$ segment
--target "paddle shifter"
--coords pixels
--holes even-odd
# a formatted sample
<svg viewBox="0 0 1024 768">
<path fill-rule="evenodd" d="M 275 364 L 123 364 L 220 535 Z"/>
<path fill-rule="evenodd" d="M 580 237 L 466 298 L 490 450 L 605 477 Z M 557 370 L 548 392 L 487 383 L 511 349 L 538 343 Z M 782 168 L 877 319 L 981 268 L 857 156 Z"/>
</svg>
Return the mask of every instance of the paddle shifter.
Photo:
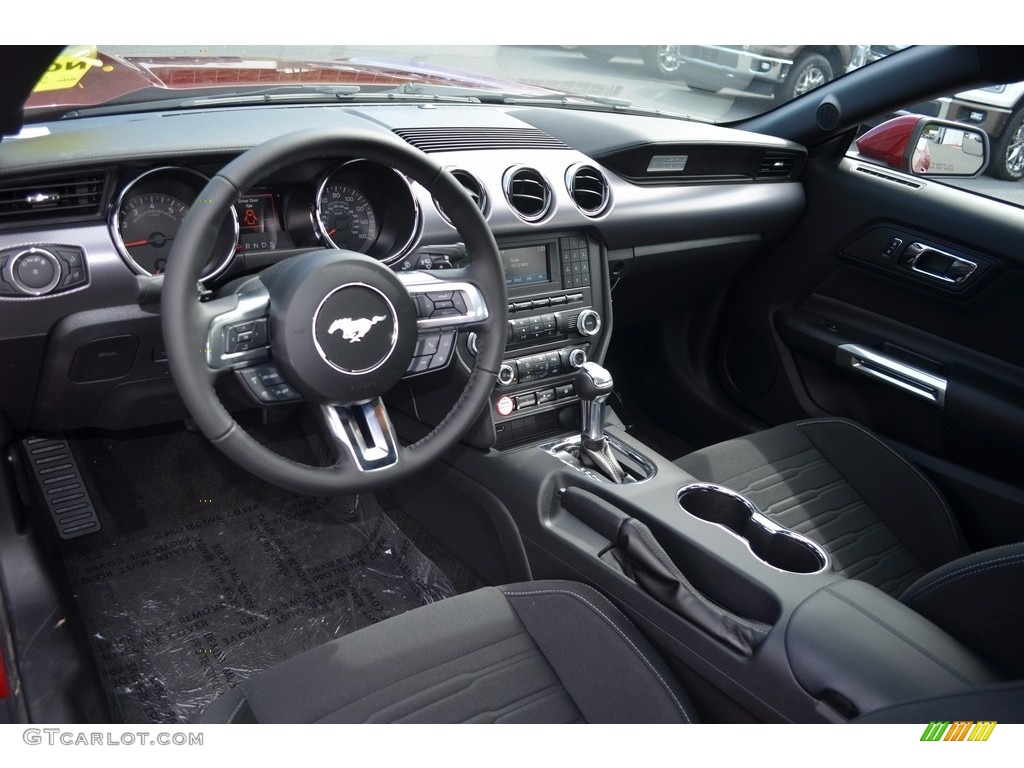
<svg viewBox="0 0 1024 768">
<path fill-rule="evenodd" d="M 615 457 L 604 432 L 607 399 L 613 391 L 613 381 L 610 372 L 595 362 L 586 362 L 579 369 L 574 380 L 575 391 L 581 402 L 581 432 L 580 459 L 583 464 L 596 469 L 616 484 L 626 480 L 626 473 Z"/>
</svg>

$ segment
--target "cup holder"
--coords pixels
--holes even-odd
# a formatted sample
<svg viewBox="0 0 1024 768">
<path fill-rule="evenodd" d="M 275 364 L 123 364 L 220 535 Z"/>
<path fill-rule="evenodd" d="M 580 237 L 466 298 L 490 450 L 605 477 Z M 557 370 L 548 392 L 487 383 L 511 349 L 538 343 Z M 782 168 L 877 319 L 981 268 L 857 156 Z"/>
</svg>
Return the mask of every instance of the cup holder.
<svg viewBox="0 0 1024 768">
<path fill-rule="evenodd" d="M 800 574 L 813 574 L 825 570 L 829 564 L 828 556 L 818 545 L 801 535 L 781 527 L 762 514 L 755 505 L 743 496 L 727 488 L 712 484 L 697 483 L 682 487 L 677 496 L 679 505 L 688 513 L 700 519 L 723 527 L 744 541 L 752 553 L 766 564 L 782 571 Z"/>
</svg>

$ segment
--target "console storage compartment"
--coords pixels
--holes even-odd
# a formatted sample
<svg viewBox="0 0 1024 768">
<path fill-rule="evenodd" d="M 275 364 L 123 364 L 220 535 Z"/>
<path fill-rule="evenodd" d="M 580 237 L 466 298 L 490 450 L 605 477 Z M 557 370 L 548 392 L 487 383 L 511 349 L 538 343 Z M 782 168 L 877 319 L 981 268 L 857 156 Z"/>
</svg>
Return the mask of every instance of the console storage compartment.
<svg viewBox="0 0 1024 768">
<path fill-rule="evenodd" d="M 842 580 L 820 589 L 798 606 L 790 618 L 786 631 L 786 650 L 794 676 L 807 693 L 820 700 L 846 702 L 856 710 L 849 715 L 862 714 L 908 700 L 924 698 L 1000 681 L 1001 676 L 973 652 L 917 613 L 869 584 L 855 580 Z"/>
</svg>

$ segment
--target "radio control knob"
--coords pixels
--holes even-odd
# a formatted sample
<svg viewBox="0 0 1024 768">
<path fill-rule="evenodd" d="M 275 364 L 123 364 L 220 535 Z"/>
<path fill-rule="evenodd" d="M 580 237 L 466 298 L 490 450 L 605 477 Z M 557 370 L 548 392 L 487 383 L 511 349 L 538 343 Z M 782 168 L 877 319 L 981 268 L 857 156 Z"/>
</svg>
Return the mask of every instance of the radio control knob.
<svg viewBox="0 0 1024 768">
<path fill-rule="evenodd" d="M 568 355 L 568 362 L 573 369 L 580 369 L 587 361 L 586 352 L 581 348 L 573 348 Z"/>
<path fill-rule="evenodd" d="M 600 315 L 596 310 L 590 309 L 583 309 L 577 317 L 577 330 L 579 334 L 590 337 L 594 336 L 601 330 L 602 324 L 602 320 Z"/>
<path fill-rule="evenodd" d="M 497 381 L 500 386 L 507 386 L 515 382 L 516 374 L 516 370 L 513 363 L 504 362 L 499 369 L 497 377 Z"/>
</svg>

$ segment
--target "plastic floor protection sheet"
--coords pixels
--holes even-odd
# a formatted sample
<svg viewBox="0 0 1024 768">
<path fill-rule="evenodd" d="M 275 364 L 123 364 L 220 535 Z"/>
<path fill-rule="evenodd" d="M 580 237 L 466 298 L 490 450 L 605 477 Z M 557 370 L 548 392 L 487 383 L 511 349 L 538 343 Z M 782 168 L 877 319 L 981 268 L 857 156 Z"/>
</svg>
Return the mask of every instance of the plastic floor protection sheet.
<svg viewBox="0 0 1024 768">
<path fill-rule="evenodd" d="M 369 495 L 328 499 L 292 497 L 249 505 L 138 533 L 68 561 L 73 588 L 96 649 L 100 669 L 121 718 L 128 723 L 191 722 L 217 696 L 262 669 L 344 634 L 421 605 L 451 596 L 455 591 L 445 575 L 411 543 Z"/>
</svg>

